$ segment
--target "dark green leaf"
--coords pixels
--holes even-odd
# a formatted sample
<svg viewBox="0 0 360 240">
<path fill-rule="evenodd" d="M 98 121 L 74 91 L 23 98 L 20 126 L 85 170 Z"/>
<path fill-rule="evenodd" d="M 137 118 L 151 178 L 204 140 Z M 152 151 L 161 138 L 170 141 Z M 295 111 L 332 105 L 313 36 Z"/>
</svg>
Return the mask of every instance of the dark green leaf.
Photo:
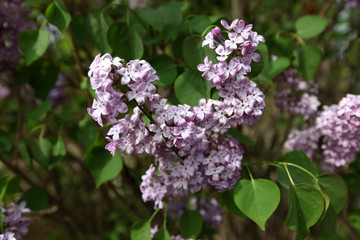
<svg viewBox="0 0 360 240">
<path fill-rule="evenodd" d="M 233 137 L 238 140 L 242 143 L 251 142 L 251 140 L 240 131 L 234 128 L 230 128 L 227 133 Z"/>
<path fill-rule="evenodd" d="M 290 66 L 290 62 L 291 63 L 289 58 L 280 56 L 275 61 L 271 61 L 271 69 L 269 73 L 270 78 L 272 78 L 276 76 L 281 73 Z"/>
<path fill-rule="evenodd" d="M 303 152 L 299 151 L 293 151 L 288 153 L 283 157 L 281 161 L 295 164 L 307 170 L 314 175 L 316 175 L 316 171 L 311 162 L 308 158 Z M 310 175 L 306 172 L 296 167 L 288 165 L 287 167 L 290 173 L 292 179 L 295 184 L 305 183 L 308 184 L 312 185 L 317 186 L 316 180 Z M 286 188 L 288 189 L 289 188 L 291 184 L 288 176 L 285 170 L 284 166 L 279 166 L 278 169 L 278 179 L 281 185 Z"/>
<path fill-rule="evenodd" d="M 296 239 L 303 239 L 310 233 L 309 228 L 315 224 L 320 218 L 323 212 L 325 205 L 325 201 L 320 191 L 311 185 L 303 184 L 298 185 L 292 185 L 289 190 L 289 210 L 287 218 L 286 223 L 289 228 L 297 233 Z"/>
<path fill-rule="evenodd" d="M 52 24 L 56 26 L 60 32 L 65 32 L 71 20 L 71 16 L 70 14 L 64 7 L 60 2 L 54 1 L 56 2 L 51 3 L 46 10 L 45 15 L 48 21 Z"/>
<path fill-rule="evenodd" d="M 182 21 L 182 14 L 180 9 L 170 3 L 165 3 L 155 10 L 155 9 L 148 7 L 144 8 L 140 10 L 139 15 L 142 19 L 157 30 L 160 31 L 166 41 L 170 40 L 170 39 L 176 35 L 178 31 L 178 27 L 179 27 Z"/>
<path fill-rule="evenodd" d="M 225 192 L 221 194 L 222 204 L 223 208 L 230 213 L 234 214 L 234 215 L 238 216 L 243 219 L 245 218 L 244 212 L 243 214 L 240 209 L 236 206 L 235 201 L 234 203 L 233 191 L 225 191 Z"/>
<path fill-rule="evenodd" d="M 135 28 L 127 25 L 126 23 L 114 23 L 109 27 L 109 31 L 107 33 L 108 42 L 115 52 L 116 55 L 128 61 L 135 59 L 140 59 L 143 54 L 143 44 L 141 39 Z"/>
<path fill-rule="evenodd" d="M 308 44 L 301 44 L 303 45 L 299 45 L 294 51 L 295 59 L 294 65 L 298 66 L 298 75 L 307 81 L 311 79 L 317 70 L 321 60 L 322 55 L 320 50 L 319 49 L 316 45 Z"/>
<path fill-rule="evenodd" d="M 12 138 L 10 134 L 10 133 L 7 132 L 0 129 L 0 152 L 2 151 L 9 152 L 11 150 L 12 146 Z"/>
<path fill-rule="evenodd" d="M 291 38 L 284 35 L 282 35 L 282 31 L 281 31 L 276 34 L 274 39 L 275 43 L 274 42 L 275 46 L 272 46 L 272 50 L 274 50 L 274 52 L 273 53 L 280 56 L 280 55 L 285 56 L 289 56 L 292 54 L 294 47 L 293 41 Z"/>
<path fill-rule="evenodd" d="M 29 73 L 31 76 L 30 80 L 30 84 L 33 88 L 35 92 L 36 97 L 41 98 L 39 99 L 45 100 L 50 90 L 54 87 L 58 77 L 58 70 L 56 66 L 51 62 L 42 60 L 39 60 L 30 66 Z"/>
<path fill-rule="evenodd" d="M 183 236 L 186 238 L 196 239 L 199 235 L 201 231 L 203 222 L 203 219 L 199 212 L 194 210 L 188 210 L 183 213 L 182 214 L 179 219 L 179 224 L 180 230 Z"/>
<path fill-rule="evenodd" d="M 199 64 L 203 64 L 206 56 L 214 63 L 217 63 L 216 55 L 215 50 L 211 49 L 207 46 L 202 47 L 202 41 L 203 41 L 201 37 L 197 35 L 189 35 L 184 39 L 182 49 L 183 47 L 183 56 L 184 60 L 188 67 L 194 71 L 194 72 L 198 72 L 200 71 L 196 68 Z"/>
<path fill-rule="evenodd" d="M 326 230 L 330 232 L 334 232 L 337 214 L 341 211 L 346 201 L 347 197 L 347 189 L 346 185 L 344 181 L 340 176 L 332 174 L 328 174 L 318 177 L 320 186 L 326 193 L 330 199 L 330 204 L 323 221 L 322 225 Z"/>
<path fill-rule="evenodd" d="M 204 30 L 206 30 L 211 24 L 211 22 L 208 16 L 204 15 L 197 15 L 195 16 L 189 20 L 190 26 L 189 24 L 190 30 L 190 32 L 200 34 L 202 34 Z"/>
<path fill-rule="evenodd" d="M 49 169 L 50 169 L 54 166 L 56 162 L 63 158 L 65 155 L 66 157 L 66 149 L 64 144 L 61 138 L 59 137 L 53 142 L 52 155 L 52 156 L 49 162 Z"/>
<path fill-rule="evenodd" d="M 21 32 L 18 37 L 18 45 L 21 50 L 25 56 L 27 66 L 28 65 L 29 65 L 44 54 L 48 46 L 50 40 L 50 36 L 48 32 L 43 30 L 26 30 L 28 31 Z"/>
<path fill-rule="evenodd" d="M 20 192 L 20 178 L 16 177 L 8 180 L 6 191 L 4 196 L 4 200 L 12 200 L 14 199 L 14 195 Z"/>
<path fill-rule="evenodd" d="M 89 41 L 89 35 L 87 31 L 86 24 L 87 19 L 83 16 L 79 15 L 78 16 L 74 16 L 74 17 L 71 24 L 73 29 L 73 31 L 75 38 L 76 46 L 79 48 L 81 48 L 85 46 Z"/>
<path fill-rule="evenodd" d="M 318 35 L 323 31 L 324 31 L 329 21 L 328 20 L 318 16 L 314 15 L 308 15 L 300 18 L 295 22 L 295 26 L 296 32 L 300 37 L 305 38 L 310 38 L 314 37 Z"/>
<path fill-rule="evenodd" d="M 35 161 L 39 163 L 41 167 L 47 170 L 48 168 L 49 161 L 51 157 L 52 153 L 52 145 L 50 140 L 46 138 L 40 138 L 38 139 L 34 139 L 30 140 L 28 145 L 30 149 L 31 154 Z"/>
<path fill-rule="evenodd" d="M 96 45 L 98 47 L 102 54 L 109 53 L 110 53 L 112 49 L 108 42 L 107 37 L 107 33 L 109 29 L 110 24 L 113 23 L 111 19 L 105 17 L 102 11 L 98 11 L 96 12 L 91 12 L 88 16 L 86 23 L 87 23 L 87 27 L 88 33 L 91 38 Z"/>
<path fill-rule="evenodd" d="M 346 174 L 343 176 L 349 190 L 350 191 L 355 194 L 359 196 L 360 196 L 360 187 L 359 189 L 360 183 L 360 175 L 357 173 L 348 173 L 350 174 Z"/>
<path fill-rule="evenodd" d="M 99 187 L 103 183 L 114 178 L 119 174 L 122 169 L 123 165 L 120 152 L 116 150 L 115 156 L 112 156 L 109 151 L 108 151 L 102 146 L 97 146 L 92 149 L 86 154 L 85 159 L 85 163 L 91 174 L 94 178 L 96 182 L 96 186 Z"/>
<path fill-rule="evenodd" d="M 32 167 L 32 160 L 29 153 L 28 149 L 25 142 L 22 140 L 20 141 L 19 141 L 18 145 L 18 149 L 20 153 L 20 154 L 25 161 L 31 169 Z"/>
<path fill-rule="evenodd" d="M 175 89 L 175 94 L 178 100 L 183 104 L 188 104 L 192 106 L 198 106 L 200 98 L 206 98 L 207 100 L 210 96 L 211 87 L 210 86 L 206 79 L 201 78 L 201 76 L 191 71 L 187 71 L 178 76 L 179 77 L 175 80 L 174 91 Z"/>
<path fill-rule="evenodd" d="M 0 179 L 0 201 L 2 200 L 5 194 L 8 184 L 9 177 L 8 179 L 8 177 L 4 177 Z"/>
<path fill-rule="evenodd" d="M 166 228 L 162 227 L 164 228 L 162 228 L 154 235 L 153 240 L 170 240 L 172 239 Z"/>
<path fill-rule="evenodd" d="M 157 85 L 164 86 L 171 85 L 175 80 L 177 76 L 177 71 L 176 66 L 171 58 L 167 55 L 158 55 L 150 61 L 152 67 L 156 70 L 156 74 L 159 76 L 160 80 L 161 81 L 157 82 L 156 81 Z"/>
<path fill-rule="evenodd" d="M 263 62 L 263 67 L 261 72 L 257 75 L 257 79 L 262 83 L 272 83 L 269 75 L 270 69 L 270 60 L 268 48 L 264 43 L 260 43 L 258 46 L 258 50 L 261 54 L 261 58 Z"/>
<path fill-rule="evenodd" d="M 45 101 L 40 104 L 34 109 L 29 113 L 29 117 L 36 121 L 39 121 L 46 117 L 47 114 L 50 109 L 51 111 L 51 103 L 48 99 L 47 101 Z"/>
<path fill-rule="evenodd" d="M 360 209 L 354 209 L 350 211 L 349 218 L 349 222 L 351 226 L 355 228 L 359 233 L 360 231 Z"/>
<path fill-rule="evenodd" d="M 31 188 L 24 193 L 21 200 L 27 201 L 26 202 L 26 206 L 31 209 L 31 210 L 36 211 L 40 210 L 45 209 L 48 207 L 48 197 L 46 191 L 45 191 L 41 188 Z"/>
<path fill-rule="evenodd" d="M 130 239 L 133 240 L 151 240 L 150 229 L 151 229 L 150 222 L 147 220 L 140 220 L 142 221 L 138 221 L 131 226 L 130 235 Z"/>
<path fill-rule="evenodd" d="M 251 180 L 245 179 L 239 181 L 236 185 L 234 189 L 234 199 L 235 203 L 242 212 L 256 223 L 261 229 L 265 231 L 265 223 L 267 220 L 273 213 L 276 209 L 280 201 L 280 191 L 277 185 L 269 180 L 263 179 L 253 179 Z"/>
</svg>

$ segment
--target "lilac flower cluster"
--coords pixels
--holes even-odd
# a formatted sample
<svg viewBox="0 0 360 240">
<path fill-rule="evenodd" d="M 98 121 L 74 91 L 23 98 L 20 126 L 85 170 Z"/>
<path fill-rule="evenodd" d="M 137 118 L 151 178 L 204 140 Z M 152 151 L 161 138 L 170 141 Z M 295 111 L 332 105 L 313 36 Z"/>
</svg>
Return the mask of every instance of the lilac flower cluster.
<svg viewBox="0 0 360 240">
<path fill-rule="evenodd" d="M 296 75 L 297 72 L 296 69 L 288 69 L 281 74 L 277 77 L 276 82 L 277 87 L 275 97 L 275 102 L 276 106 L 292 114 L 297 115 L 303 115 L 305 119 L 307 119 L 312 116 L 315 115 L 320 104 L 316 95 L 318 94 L 318 89 L 317 85 L 311 79 L 308 83 Z"/>
<path fill-rule="evenodd" d="M 23 31 L 30 29 L 36 29 L 37 27 L 35 23 L 29 20 L 29 12 L 27 8 L 21 7 L 23 0 L 5 0 L 0 2 L 0 70 L 13 68 L 17 65 L 19 61 L 20 55 L 18 48 L 17 43 L 18 34 Z"/>
<path fill-rule="evenodd" d="M 337 0 L 335 1 L 339 4 L 343 2 L 344 2 L 345 5 L 344 6 L 345 9 L 350 8 L 356 8 L 360 5 L 360 1 L 358 0 Z"/>
<path fill-rule="evenodd" d="M 3 225 L 4 227 L 3 232 L 0 236 L 0 240 L 21 240 L 23 236 L 27 234 L 29 223 L 30 225 L 30 220 L 27 218 L 22 216 L 23 213 L 26 213 L 31 211 L 29 209 L 25 207 L 27 203 L 23 202 L 19 203 L 21 204 L 12 203 L 12 208 L 10 208 L 6 209 L 1 207 L 1 209 L 3 213 Z"/>
<path fill-rule="evenodd" d="M 320 147 L 322 164 L 325 169 L 332 171 L 344 166 L 352 160 L 355 159 L 356 154 L 360 149 L 360 95 L 347 94 L 347 96 L 342 99 L 338 105 L 325 106 L 323 111 L 319 113 L 315 122 L 315 126 L 310 127 L 303 130 L 293 130 L 286 142 L 285 147 L 290 150 L 303 150 L 310 158 L 317 157 L 315 152 L 319 150 L 318 146 Z"/>
<path fill-rule="evenodd" d="M 225 60 L 209 68 L 213 74 L 221 76 L 221 80 L 214 85 L 220 92 L 221 100 L 210 100 L 200 99 L 198 106 L 192 107 L 185 104 L 176 106 L 167 104 L 167 100 L 156 93 L 156 89 L 153 82 L 159 79 L 154 70 L 149 63 L 143 60 L 133 60 L 123 65 L 123 60 L 117 57 L 113 59 L 109 54 L 96 56 L 89 70 L 90 83 L 97 96 L 88 112 L 99 125 L 103 126 L 103 119 L 107 120 L 111 125 L 106 138 L 110 142 L 106 147 L 113 155 L 117 149 L 126 154 L 144 155 L 149 154 L 155 156 L 155 163 L 151 165 L 142 178 L 141 188 L 143 201 L 155 201 L 155 207 L 163 208 L 163 200 L 185 196 L 211 186 L 220 191 L 231 189 L 240 177 L 241 162 L 243 150 L 238 141 L 225 134 L 227 129 L 238 124 L 252 124 L 261 117 L 262 111 L 265 106 L 263 93 L 242 73 L 249 72 L 251 59 L 259 60 L 260 56 L 253 52 L 256 48 L 258 41 L 264 39 L 250 30 L 251 26 L 242 26 L 241 21 L 236 27 L 238 33 L 243 50 L 240 57 L 236 55 L 228 66 Z M 227 75 L 222 70 L 221 65 L 231 69 Z M 130 112 L 128 105 L 131 101 L 136 105 Z M 125 114 L 123 118 L 117 120 L 118 113 Z M 144 118 L 149 120 L 150 124 L 144 123 Z M 222 21 L 223 26 L 227 26 L 226 22 Z M 229 45 L 225 49 L 234 47 Z"/>
<path fill-rule="evenodd" d="M 217 57 L 218 63 L 214 63 L 206 57 L 203 64 L 198 64 L 198 70 L 204 73 L 201 75 L 208 80 L 211 86 L 216 88 L 219 92 L 220 100 L 215 103 L 216 114 L 221 122 L 227 127 L 237 125 L 253 124 L 261 118 L 263 109 L 265 108 L 264 95 L 249 78 L 244 76 L 252 70 L 250 65 L 252 61 L 258 62 L 261 56 L 255 52 L 258 46 L 259 42 L 264 42 L 264 37 L 251 30 L 252 24 L 246 25 L 243 20 L 236 19 L 229 25 L 225 20 L 221 20 L 221 24 L 226 30 L 228 36 L 224 36 L 220 28 L 216 27 L 207 34 L 202 44 L 203 47 L 207 45 L 217 53 Z"/>
</svg>

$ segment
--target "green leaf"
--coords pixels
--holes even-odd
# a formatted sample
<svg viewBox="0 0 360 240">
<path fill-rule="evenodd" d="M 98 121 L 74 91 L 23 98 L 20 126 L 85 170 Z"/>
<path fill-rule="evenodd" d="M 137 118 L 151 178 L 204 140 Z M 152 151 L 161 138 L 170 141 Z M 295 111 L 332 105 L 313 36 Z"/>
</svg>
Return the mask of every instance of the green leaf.
<svg viewBox="0 0 360 240">
<path fill-rule="evenodd" d="M 295 26 L 296 32 L 300 37 L 305 38 L 312 38 L 318 35 L 325 30 L 326 27 L 329 21 L 330 20 L 314 15 L 308 15 L 300 18 L 295 22 Z"/>
<path fill-rule="evenodd" d="M 51 103 L 48 99 L 47 101 L 45 101 L 40 104 L 34 109 L 29 113 L 29 117 L 36 121 L 39 121 L 46 117 L 47 114 L 50 109 L 51 111 Z"/>
<path fill-rule="evenodd" d="M 30 154 L 26 145 L 25 141 L 21 140 L 20 140 L 18 144 L 18 149 L 20 153 L 20 154 L 25 161 L 27 163 L 30 168 L 32 168 L 32 160 Z"/>
<path fill-rule="evenodd" d="M 28 0 L 24 1 L 21 5 L 23 7 L 27 7 L 34 6 L 34 5 L 46 3 L 46 0 Z"/>
<path fill-rule="evenodd" d="M 335 228 L 336 218 L 339 213 L 343 207 L 346 201 L 347 197 L 347 189 L 346 185 L 344 181 L 340 176 L 333 174 L 327 174 L 319 177 L 318 178 L 321 189 L 323 189 L 330 198 L 330 204 L 323 221 L 322 226 L 329 232 L 334 232 Z"/>
<path fill-rule="evenodd" d="M 280 201 L 280 191 L 277 185 L 271 181 L 264 179 L 253 179 L 251 180 L 245 179 L 239 181 L 236 185 L 234 189 L 234 199 L 235 203 L 242 212 L 256 223 L 261 229 L 265 231 L 265 224 L 267 220 L 273 213 L 276 209 Z"/>
<path fill-rule="evenodd" d="M 52 24 L 56 26 L 60 32 L 64 33 L 68 26 L 71 20 L 71 16 L 70 14 L 64 7 L 60 2 L 55 1 L 48 6 L 46 10 L 45 15 L 48 21 Z"/>
<path fill-rule="evenodd" d="M 239 130 L 234 128 L 229 128 L 231 129 L 228 129 L 227 133 L 239 141 L 239 142 L 244 143 L 251 142 L 251 139 L 245 135 L 240 131 Z"/>
<path fill-rule="evenodd" d="M 197 15 L 195 16 L 189 20 L 189 27 L 191 31 L 191 32 L 199 34 L 201 34 L 210 26 L 212 22 L 210 20 L 208 16 L 204 15 Z"/>
<path fill-rule="evenodd" d="M 345 181 L 350 192 L 351 192 L 359 196 L 360 196 L 360 187 L 359 189 L 360 183 L 360 175 L 357 173 L 351 173 L 343 175 Z"/>
<path fill-rule="evenodd" d="M 48 166 L 52 153 L 52 145 L 50 140 L 46 138 L 40 138 L 38 139 L 34 139 L 30 140 L 28 145 L 30 149 L 31 154 L 35 161 L 38 162 L 43 169 L 48 170 Z"/>
<path fill-rule="evenodd" d="M 12 139 L 11 134 L 7 132 L 0 129 L 0 151 L 10 152 L 9 151 L 11 150 L 12 146 Z"/>
<path fill-rule="evenodd" d="M 141 39 L 135 28 L 131 26 L 129 26 L 125 23 L 113 23 L 109 28 L 107 35 L 108 42 L 115 52 L 116 55 L 128 61 L 135 59 L 139 59 L 142 57 L 144 49 L 143 48 L 143 44 Z"/>
<path fill-rule="evenodd" d="M 157 30 L 162 34 L 165 41 L 167 41 L 174 37 L 177 33 L 180 25 L 182 21 L 182 14 L 179 8 L 171 4 L 171 2 L 163 4 L 155 10 L 155 9 L 148 7 L 144 8 L 139 11 L 139 16 L 147 23 L 153 27 Z"/>
<path fill-rule="evenodd" d="M 260 54 L 261 57 L 259 62 L 252 61 L 250 65 L 251 67 L 251 72 L 250 72 L 246 75 L 251 79 L 252 79 L 258 76 L 262 71 L 264 67 L 264 59 L 262 53 L 258 50 L 254 51 L 259 54 Z"/>
<path fill-rule="evenodd" d="M 48 197 L 46 191 L 45 191 L 41 188 L 31 188 L 24 193 L 21 199 L 22 200 L 26 201 L 26 206 L 31 209 L 31 210 L 36 211 L 40 210 L 45 209 L 48 207 Z"/>
<path fill-rule="evenodd" d="M 310 160 L 308 158 L 303 152 L 299 151 L 292 151 L 286 154 L 285 154 L 281 161 L 295 164 L 307 170 L 314 175 L 316 175 L 316 171 Z M 295 184 L 299 184 L 304 183 L 312 185 L 317 186 L 316 180 L 310 175 L 306 172 L 296 167 L 288 165 L 287 167 L 290 173 L 292 179 Z M 280 184 L 287 189 L 289 188 L 291 184 L 288 176 L 284 167 L 285 166 L 278 166 L 278 179 Z"/>
<path fill-rule="evenodd" d="M 52 143 L 53 145 L 52 152 L 52 156 L 49 162 L 49 169 L 51 169 L 56 163 L 57 162 L 61 159 L 66 156 L 66 149 L 63 140 L 59 137 Z"/>
<path fill-rule="evenodd" d="M 86 23 L 87 23 L 87 27 L 88 33 L 92 40 L 96 45 L 98 47 L 102 54 L 109 53 L 110 53 L 112 49 L 108 42 L 107 37 L 107 33 L 109 29 L 109 25 L 112 24 L 112 20 L 109 18 L 105 18 L 105 17 L 102 11 L 95 11 L 97 12 L 92 12 L 88 15 Z"/>
<path fill-rule="evenodd" d="M 203 219 L 199 212 L 195 210 L 188 210 L 184 212 L 180 215 L 179 222 L 179 227 L 182 234 L 185 238 L 187 238 L 196 239 L 199 235 L 201 231 L 203 222 Z"/>
<path fill-rule="evenodd" d="M 233 191 L 225 191 L 225 192 L 221 194 L 222 205 L 225 210 L 228 211 L 228 212 L 240 217 L 242 219 L 246 218 L 245 217 L 244 213 L 242 213 L 240 209 L 236 206 L 235 201 L 234 203 Z"/>
<path fill-rule="evenodd" d="M 86 17 L 81 15 L 78 15 L 73 17 L 71 25 L 73 30 L 73 33 L 75 37 L 76 46 L 79 48 L 82 48 L 89 42 L 90 38 L 89 40 L 90 37 L 87 30 L 87 21 Z"/>
<path fill-rule="evenodd" d="M 270 62 L 269 51 L 267 45 L 263 43 L 260 43 L 258 46 L 258 51 L 260 52 L 262 61 L 263 61 L 263 66 L 262 70 L 257 76 L 257 80 L 258 80 L 262 83 L 272 83 L 271 79 L 269 75 L 270 69 Z"/>
<path fill-rule="evenodd" d="M 58 70 L 57 68 L 52 62 L 45 60 L 40 59 L 32 64 L 29 68 L 28 71 L 29 76 L 30 74 L 30 84 L 33 88 L 35 92 L 36 97 L 41 98 L 39 99 L 45 100 L 50 90 L 54 87 L 56 82 L 58 78 Z"/>
<path fill-rule="evenodd" d="M 286 223 L 289 228 L 297 233 L 296 239 L 303 239 L 310 233 L 309 228 L 315 224 L 320 218 L 323 212 L 325 205 L 325 201 L 320 191 L 314 187 L 310 185 L 304 184 L 297 184 L 291 186 L 289 190 L 289 210 L 287 218 Z"/>
<path fill-rule="evenodd" d="M 280 56 L 280 57 L 276 58 L 278 59 L 274 61 L 271 61 L 271 69 L 269 73 L 270 78 L 272 78 L 276 76 L 281 73 L 290 66 L 291 63 L 289 58 Z"/>
<path fill-rule="evenodd" d="M 161 81 L 155 83 L 158 85 L 161 86 L 167 86 L 173 84 L 177 76 L 177 71 L 176 66 L 170 56 L 163 54 L 165 55 L 159 55 L 152 59 L 150 62 L 152 66 L 156 71 L 156 73 L 159 77 Z"/>
<path fill-rule="evenodd" d="M 197 66 L 204 63 L 204 60 L 206 56 L 214 63 L 217 63 L 216 55 L 215 50 L 211 49 L 207 46 L 202 47 L 202 41 L 203 41 L 201 37 L 197 35 L 189 35 L 184 39 L 182 47 L 183 49 L 183 57 L 185 62 L 190 69 L 197 73 L 198 71 Z"/>
<path fill-rule="evenodd" d="M 14 199 L 14 195 L 20 192 L 20 178 L 16 177 L 15 178 L 9 179 L 8 180 L 6 191 L 4 196 L 4 200 L 12 200 Z"/>
<path fill-rule="evenodd" d="M 2 200 L 5 194 L 8 184 L 8 179 L 9 181 L 8 177 L 4 177 L 0 179 L 0 201 Z"/>
<path fill-rule="evenodd" d="M 130 239 L 133 240 L 151 240 L 150 229 L 151 229 L 150 222 L 147 220 L 136 221 L 131 227 L 130 232 Z"/>
<path fill-rule="evenodd" d="M 192 106 L 198 106 L 200 98 L 206 98 L 206 99 L 210 98 L 211 87 L 210 86 L 206 79 L 201 78 L 199 75 L 191 71 L 187 71 L 178 76 L 179 77 L 175 80 L 174 91 L 175 89 L 175 94 L 177 98 L 181 104 L 188 104 Z"/>
<path fill-rule="evenodd" d="M 116 150 L 115 156 L 113 156 L 102 146 L 98 146 L 93 148 L 87 153 L 85 157 L 85 161 L 86 165 L 95 180 L 97 188 L 103 183 L 114 178 L 119 174 L 122 169 L 123 165 L 120 152 Z"/>
<path fill-rule="evenodd" d="M 153 240 L 170 240 L 172 239 L 166 228 L 163 227 L 154 235 Z"/>
<path fill-rule="evenodd" d="M 49 44 L 50 40 L 50 36 L 48 32 L 43 30 L 28 30 L 20 33 L 18 37 L 18 46 L 25 56 L 27 66 L 28 65 L 29 65 L 44 54 Z"/>
<path fill-rule="evenodd" d="M 272 46 L 272 50 L 275 55 L 284 56 L 290 56 L 292 53 L 294 48 L 293 39 L 284 34 L 283 33 L 282 35 L 283 31 L 278 31 L 280 32 L 277 32 L 274 38 L 274 43 Z"/>
<path fill-rule="evenodd" d="M 308 44 L 302 44 L 295 48 L 294 53 L 295 57 L 295 61 L 294 64 L 299 67 L 298 68 L 298 75 L 307 81 L 311 79 L 317 70 L 321 60 L 322 55 L 320 50 L 319 49 L 316 45 Z"/>
<path fill-rule="evenodd" d="M 355 228 L 359 233 L 360 231 L 360 209 L 354 209 L 350 211 L 349 218 L 349 222 L 351 226 Z"/>
</svg>

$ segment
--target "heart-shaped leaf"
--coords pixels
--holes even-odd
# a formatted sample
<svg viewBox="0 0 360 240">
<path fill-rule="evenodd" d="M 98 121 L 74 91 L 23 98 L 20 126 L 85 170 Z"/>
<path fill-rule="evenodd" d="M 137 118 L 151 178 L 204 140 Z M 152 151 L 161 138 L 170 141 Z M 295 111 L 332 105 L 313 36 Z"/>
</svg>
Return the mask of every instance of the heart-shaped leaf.
<svg viewBox="0 0 360 240">
<path fill-rule="evenodd" d="M 251 180 L 245 179 L 239 181 L 236 185 L 234 189 L 234 199 L 235 203 L 242 212 L 251 219 L 263 230 L 265 230 L 265 223 L 267 220 L 273 213 L 276 209 L 280 201 L 280 191 L 277 185 L 269 180 L 263 179 L 253 179 Z"/>
<path fill-rule="evenodd" d="M 287 218 L 286 223 L 289 228 L 297 233 L 296 239 L 303 239 L 310 233 L 309 228 L 315 224 L 319 220 L 322 215 L 323 211 L 325 207 L 325 201 L 320 191 L 314 187 L 310 185 L 306 184 L 295 184 L 290 187 L 289 192 L 289 210 Z"/>
<path fill-rule="evenodd" d="M 203 219 L 199 212 L 194 210 L 187 210 L 180 216 L 179 223 L 180 230 L 184 237 L 187 238 L 196 239 L 200 233 L 202 228 L 203 220 Z"/>
</svg>

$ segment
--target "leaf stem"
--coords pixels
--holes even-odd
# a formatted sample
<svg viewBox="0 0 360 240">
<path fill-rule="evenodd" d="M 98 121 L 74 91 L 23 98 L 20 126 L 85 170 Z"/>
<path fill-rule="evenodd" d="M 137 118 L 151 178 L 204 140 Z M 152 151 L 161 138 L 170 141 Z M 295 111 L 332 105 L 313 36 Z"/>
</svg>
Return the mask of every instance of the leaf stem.
<svg viewBox="0 0 360 240">
<path fill-rule="evenodd" d="M 288 172 L 287 166 L 290 166 L 295 167 L 305 172 L 309 175 L 318 183 L 318 180 L 316 176 L 306 169 L 296 164 L 287 162 L 283 162 L 267 161 L 260 161 L 256 162 L 252 162 L 244 163 L 242 164 L 247 167 L 253 165 L 270 165 L 275 166 L 284 165 L 285 168 Z"/>
<path fill-rule="evenodd" d="M 156 215 L 160 210 L 160 208 L 157 208 L 154 213 L 153 213 L 149 219 L 149 222 L 151 222 Z"/>
<path fill-rule="evenodd" d="M 284 166 L 287 174 L 291 183 L 291 185 L 295 185 L 293 181 L 290 173 L 286 165 L 286 163 Z"/>
<path fill-rule="evenodd" d="M 248 165 L 245 165 L 248 171 L 251 181 L 253 181 L 254 180 Z"/>
</svg>

